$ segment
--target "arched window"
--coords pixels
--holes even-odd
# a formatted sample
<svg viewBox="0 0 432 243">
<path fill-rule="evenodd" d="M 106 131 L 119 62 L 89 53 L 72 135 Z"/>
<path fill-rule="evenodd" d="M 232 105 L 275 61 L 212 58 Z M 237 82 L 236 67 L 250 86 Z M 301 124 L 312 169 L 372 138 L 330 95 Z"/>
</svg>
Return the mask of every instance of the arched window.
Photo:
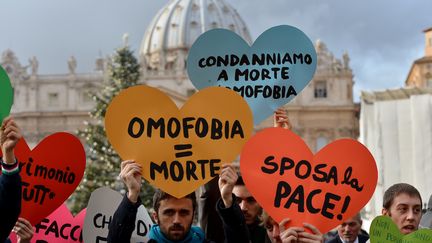
<svg viewBox="0 0 432 243">
<path fill-rule="evenodd" d="M 323 148 L 323 147 L 327 145 L 328 141 L 327 138 L 326 138 L 323 136 L 319 136 L 316 141 L 316 152 Z"/>
<path fill-rule="evenodd" d="M 327 96 L 327 86 L 326 81 L 317 81 L 315 82 L 314 97 L 317 98 L 326 98 Z"/>
</svg>

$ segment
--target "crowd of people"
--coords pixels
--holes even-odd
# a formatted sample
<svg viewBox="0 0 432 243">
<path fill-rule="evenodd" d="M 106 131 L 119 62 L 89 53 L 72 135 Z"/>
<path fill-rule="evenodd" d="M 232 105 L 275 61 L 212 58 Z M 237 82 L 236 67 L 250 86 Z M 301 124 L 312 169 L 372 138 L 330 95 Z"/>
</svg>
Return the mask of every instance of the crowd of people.
<svg viewBox="0 0 432 243">
<path fill-rule="evenodd" d="M 151 228 L 149 234 L 150 242 L 159 242 L 163 243 L 178 242 L 184 243 L 207 242 L 260 243 L 294 243 L 298 242 L 311 243 L 335 242 L 352 243 L 370 242 L 367 234 L 362 228 L 362 221 L 360 213 L 343 221 L 337 228 L 337 234 L 331 237 L 318 230 L 314 225 L 304 222 L 302 227 L 288 227 L 290 219 L 286 218 L 280 222 L 276 222 L 272 217 L 265 212 L 251 194 L 241 178 L 232 165 L 226 164 L 222 168 L 218 178 L 209 183 L 203 191 L 196 198 L 196 193 L 192 193 L 182 198 L 176 198 L 160 190 L 156 191 L 153 198 L 153 209 L 152 218 L 155 224 Z M 0 132 L 2 155 L 1 162 L 2 172 L 0 179 L 0 208 L 4 209 L 0 218 L 0 242 L 9 242 L 8 237 L 11 231 L 15 232 L 19 243 L 30 242 L 33 235 L 33 227 L 27 220 L 19 217 L 21 203 L 21 179 L 19 173 L 19 166 L 14 154 L 14 148 L 22 135 L 17 125 L 12 118 L 8 117 L 3 121 Z M 109 227 L 108 242 L 115 243 L 129 242 L 134 228 L 138 208 L 141 204 L 140 194 L 142 175 L 142 169 L 141 165 L 132 160 L 126 160 L 121 163 L 120 176 L 127 188 L 127 192 L 115 213 Z M 387 189 L 383 197 L 383 205 L 382 214 L 390 217 L 402 234 L 408 234 L 417 230 L 422 216 L 422 202 L 420 194 L 416 188 L 408 184 L 398 183 Z M 279 109 L 274 114 L 275 126 L 291 129 L 291 125 L 284 110 Z M 201 210 L 198 222 L 201 227 L 193 225 L 196 212 Z M 201 206 L 200 210 L 197 205 L 197 200 L 211 206 Z"/>
</svg>

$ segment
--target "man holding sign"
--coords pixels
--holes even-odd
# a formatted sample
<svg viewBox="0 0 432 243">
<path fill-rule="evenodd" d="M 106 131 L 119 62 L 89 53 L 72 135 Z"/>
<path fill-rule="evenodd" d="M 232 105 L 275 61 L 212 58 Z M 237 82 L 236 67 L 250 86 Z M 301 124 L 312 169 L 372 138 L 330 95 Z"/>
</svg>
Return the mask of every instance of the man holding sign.
<svg viewBox="0 0 432 243">
<path fill-rule="evenodd" d="M 2 169 L 2 173 L 0 176 L 0 208 L 3 209 L 0 219 L 0 242 L 4 242 L 7 238 L 18 218 L 21 207 L 21 178 L 19 174 L 19 168 L 18 163 L 14 155 L 14 149 L 16 145 L 21 137 L 21 134 L 17 125 L 12 118 L 9 117 L 4 119 L 0 130 L 0 143 L 3 156 L 0 160 Z"/>
<path fill-rule="evenodd" d="M 205 239 L 204 232 L 198 227 L 192 226 L 193 218 L 196 207 L 196 201 L 194 192 L 182 198 L 176 198 L 164 192 L 157 190 L 153 198 L 153 205 L 154 211 L 152 216 L 156 224 L 152 226 L 149 234 L 150 242 L 181 242 L 200 243 L 209 242 Z M 138 207 L 142 204 L 139 195 L 141 184 L 141 165 L 131 160 L 122 161 L 120 176 L 128 188 L 128 192 L 119 206 L 113 217 L 112 222 L 109 227 L 108 242 L 116 243 L 121 242 L 129 242 L 134 228 L 135 219 Z"/>
<path fill-rule="evenodd" d="M 401 240 L 404 236 L 413 238 L 417 238 L 416 233 L 418 233 L 422 230 L 418 230 L 422 213 L 422 202 L 420 194 L 416 188 L 409 184 L 403 183 L 398 183 L 393 185 L 385 191 L 383 198 L 383 205 L 382 214 L 391 218 L 391 220 L 381 216 L 374 219 L 370 228 L 371 238 L 368 242 L 374 243 L 383 239 L 393 241 Z M 417 242 L 430 242 L 430 240 L 419 238 Z M 384 222 L 384 221 L 393 221 L 394 225 Z M 382 232 L 383 230 L 387 232 L 383 237 Z M 398 232 L 392 232 L 392 228 Z"/>
<path fill-rule="evenodd" d="M 265 230 L 260 224 L 259 216 L 262 211 L 261 207 L 252 196 L 237 173 L 231 165 L 224 165 L 221 171 L 218 182 L 221 195 L 221 197 L 216 204 L 216 208 L 223 222 L 223 227 L 225 235 L 225 242 L 230 243 L 249 243 L 247 242 L 258 243 L 267 242 Z"/>
<path fill-rule="evenodd" d="M 225 234 L 231 234 L 227 237 L 227 242 L 241 242 L 237 240 L 228 240 L 231 239 L 239 239 L 238 232 L 232 233 L 232 223 L 233 216 L 237 216 L 234 220 L 240 220 L 239 217 L 244 218 L 248 230 L 249 236 L 243 238 L 250 239 L 252 243 L 268 242 L 265 229 L 260 224 L 259 217 L 262 211 L 261 207 L 246 187 L 241 177 L 233 181 L 229 179 L 235 173 L 231 166 L 225 166 L 222 170 L 219 176 L 219 180 L 215 179 L 206 184 L 199 193 L 200 205 L 198 216 L 201 227 L 206 230 L 207 237 L 219 242 L 225 241 Z M 279 127 L 288 129 L 292 128 L 286 110 L 282 108 L 278 108 L 274 113 L 273 118 L 274 127 Z M 234 208 L 240 208 L 239 211 L 244 215 L 231 215 L 232 213 L 236 214 L 238 210 Z M 225 203 L 228 200 L 232 200 L 235 204 Z M 222 187 L 226 190 L 222 193 Z M 235 200 L 230 198 L 235 196 Z M 225 222 L 223 224 L 220 218 Z M 237 230 L 243 231 L 243 228 Z M 222 199 L 226 196 L 226 200 Z M 231 188 L 229 191 L 227 188 Z M 216 208 L 218 212 L 214 210 Z"/>
</svg>

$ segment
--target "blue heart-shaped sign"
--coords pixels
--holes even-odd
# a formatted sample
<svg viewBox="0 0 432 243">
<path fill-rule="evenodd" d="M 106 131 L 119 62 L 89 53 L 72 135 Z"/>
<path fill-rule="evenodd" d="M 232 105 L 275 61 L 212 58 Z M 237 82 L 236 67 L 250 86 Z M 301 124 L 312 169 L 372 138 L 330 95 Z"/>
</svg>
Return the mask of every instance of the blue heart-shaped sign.
<svg viewBox="0 0 432 243">
<path fill-rule="evenodd" d="M 317 55 L 313 44 L 307 36 L 300 30 L 294 27 L 286 25 L 281 25 L 269 29 L 260 35 L 251 47 L 239 36 L 233 32 L 225 29 L 214 29 L 206 32 L 197 39 L 190 49 L 187 61 L 187 68 L 189 77 L 196 88 L 201 89 L 211 86 L 221 86 L 229 88 L 237 92 L 244 97 L 251 108 L 254 116 L 254 123 L 258 124 L 272 114 L 276 109 L 292 100 L 312 79 L 316 69 L 317 61 Z"/>
</svg>

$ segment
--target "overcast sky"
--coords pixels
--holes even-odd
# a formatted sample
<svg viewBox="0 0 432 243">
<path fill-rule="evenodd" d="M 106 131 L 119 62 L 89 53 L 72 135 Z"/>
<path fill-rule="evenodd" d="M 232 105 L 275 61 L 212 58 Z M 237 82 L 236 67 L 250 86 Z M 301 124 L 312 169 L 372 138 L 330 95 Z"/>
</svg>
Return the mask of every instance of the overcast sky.
<svg viewBox="0 0 432 243">
<path fill-rule="evenodd" d="M 322 40 L 337 58 L 341 58 L 343 52 L 347 51 L 351 58 L 351 64 L 355 77 L 355 93 L 357 101 L 361 90 L 379 90 L 403 86 L 410 67 L 414 60 L 424 56 L 424 37 L 423 30 L 432 26 L 432 0 L 412 0 L 406 1 L 382 0 L 225 0 L 235 7 L 248 26 L 253 39 L 270 27 L 283 24 L 293 25 L 304 31 L 314 42 L 318 39 Z M 138 51 L 147 26 L 158 10 L 168 3 L 169 0 L 0 0 L 1 6 L 0 21 L 2 30 L 0 36 L 0 53 L 11 48 L 24 66 L 32 55 L 39 59 L 39 74 L 66 73 L 68 56 L 74 55 L 78 62 L 77 72 L 89 72 L 93 70 L 95 57 L 111 54 L 115 48 L 122 46 L 122 33 L 130 33 L 129 43 L 134 50 Z"/>
</svg>

